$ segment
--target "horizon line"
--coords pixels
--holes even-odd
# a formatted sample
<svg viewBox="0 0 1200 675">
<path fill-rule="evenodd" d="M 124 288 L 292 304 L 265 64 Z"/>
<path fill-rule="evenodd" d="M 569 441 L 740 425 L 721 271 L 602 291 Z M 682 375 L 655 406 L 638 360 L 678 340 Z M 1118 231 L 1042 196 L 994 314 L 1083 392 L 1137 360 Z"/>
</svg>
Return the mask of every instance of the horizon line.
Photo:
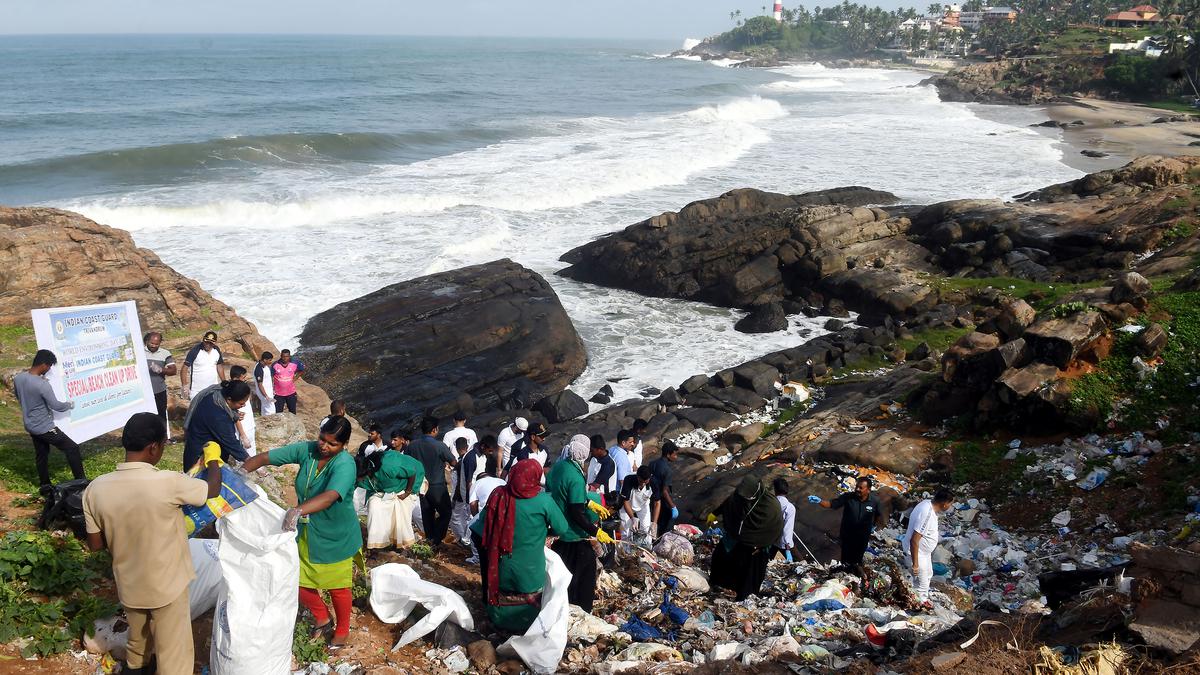
<svg viewBox="0 0 1200 675">
<path fill-rule="evenodd" d="M 539 39 L 562 40 L 668 40 L 703 39 L 691 37 L 610 36 L 551 36 L 545 35 L 425 34 L 351 32 L 340 33 L 300 32 L 150 32 L 60 32 L 54 33 L 20 32 L 14 33 L 0 32 L 0 37 L 119 37 L 142 36 L 183 37 L 219 37 L 230 36 L 253 37 L 393 37 L 416 38 L 494 39 Z"/>
</svg>

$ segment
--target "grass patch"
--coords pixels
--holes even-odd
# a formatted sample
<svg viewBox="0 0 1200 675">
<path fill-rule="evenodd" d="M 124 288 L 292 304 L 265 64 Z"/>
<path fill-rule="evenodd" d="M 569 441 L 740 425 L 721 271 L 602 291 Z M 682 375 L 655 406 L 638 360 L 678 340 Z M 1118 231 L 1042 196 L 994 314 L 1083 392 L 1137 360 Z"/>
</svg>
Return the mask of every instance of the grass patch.
<svg viewBox="0 0 1200 675">
<path fill-rule="evenodd" d="M 765 437 L 776 432 L 780 428 L 789 423 L 797 417 L 802 414 L 812 406 L 812 398 L 802 402 L 797 402 L 782 411 L 776 420 L 765 425 L 764 429 L 759 437 Z"/>
<path fill-rule="evenodd" d="M 927 343 L 931 349 L 938 351 L 944 351 L 954 344 L 963 336 L 971 332 L 971 328 L 945 327 L 931 328 L 914 334 L 910 337 L 897 340 L 897 344 L 904 349 L 906 353 L 911 353 L 920 343 Z"/>
<path fill-rule="evenodd" d="M 952 481 L 957 485 L 982 482 L 1008 486 L 1015 484 L 1023 477 L 1025 468 L 1035 460 L 1034 456 L 1029 454 L 1018 454 L 1016 459 L 1010 460 L 1004 459 L 1009 451 L 1007 445 L 999 443 L 972 441 L 949 442 L 946 446 L 953 456 Z"/>
<path fill-rule="evenodd" d="M 1119 331 L 1109 356 L 1099 363 L 1097 369 L 1075 381 L 1072 388 L 1071 409 L 1085 419 L 1095 419 L 1102 423 L 1112 417 L 1117 426 L 1128 429 L 1151 428 L 1161 416 L 1170 419 L 1170 424 L 1160 436 L 1167 442 L 1182 439 L 1187 432 L 1200 431 L 1200 418 L 1197 414 L 1197 389 L 1195 384 L 1200 374 L 1200 292 L 1165 293 L 1152 301 L 1149 315 L 1168 314 L 1173 318 L 1164 324 L 1170 337 L 1162 356 L 1162 363 L 1154 374 L 1143 381 L 1132 361 L 1136 354 L 1136 336 Z"/>
<path fill-rule="evenodd" d="M 930 278 L 930 283 L 942 290 L 955 290 L 964 292 L 989 288 L 994 288 L 1014 297 L 1023 299 L 1036 309 L 1040 311 L 1054 305 L 1065 296 L 1080 290 L 1099 287 L 1105 284 L 1103 280 L 1097 280 L 1080 283 L 1057 282 L 1051 283 L 1006 277 L 960 278 Z"/>
<path fill-rule="evenodd" d="M 1145 101 L 1140 103 L 1148 107 L 1182 113 L 1195 114 L 1199 112 L 1197 108 L 1187 103 L 1176 101 L 1163 101 Z"/>
</svg>

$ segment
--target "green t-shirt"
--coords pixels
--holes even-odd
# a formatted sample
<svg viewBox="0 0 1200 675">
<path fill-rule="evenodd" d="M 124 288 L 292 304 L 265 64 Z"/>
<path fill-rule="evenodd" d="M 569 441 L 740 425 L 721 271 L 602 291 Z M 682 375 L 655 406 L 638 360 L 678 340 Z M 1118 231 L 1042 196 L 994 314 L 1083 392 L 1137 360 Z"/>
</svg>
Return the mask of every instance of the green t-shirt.
<svg viewBox="0 0 1200 675">
<path fill-rule="evenodd" d="M 569 504 L 585 504 L 589 501 L 585 477 L 580 469 L 574 462 L 567 460 L 560 460 L 553 465 L 547 476 L 546 488 L 569 525 L 569 531 L 559 537 L 566 542 L 574 542 L 589 539 L 592 534 L 581 529 L 567 516 Z M 591 522 L 598 522 L 598 516 L 588 509 L 587 514 Z"/>
<path fill-rule="evenodd" d="M 354 458 L 344 451 L 331 458 L 322 469 L 318 469 L 319 455 L 316 442 L 297 442 L 269 451 L 269 460 L 271 465 L 299 464 L 299 469 L 295 481 L 298 504 L 329 490 L 337 491 L 339 499 L 326 509 L 308 516 L 307 531 L 308 550 L 311 562 L 319 564 L 336 563 L 351 557 L 362 548 L 362 537 L 358 519 L 353 503 L 353 494 L 356 484 L 357 473 Z"/>
<path fill-rule="evenodd" d="M 515 500 L 513 552 L 509 555 L 501 556 L 499 562 L 499 588 L 504 591 L 516 593 L 533 593 L 542 590 L 545 578 L 545 560 L 543 551 L 548 533 L 552 532 L 561 537 L 569 533 L 571 527 L 560 508 L 547 493 L 542 492 L 532 498 Z M 470 528 L 482 538 L 487 510 L 486 505 Z"/>
<path fill-rule="evenodd" d="M 408 489 L 409 478 L 413 478 L 412 495 L 419 492 L 424 476 L 424 468 L 418 460 L 393 450 L 385 450 L 381 462 L 380 469 L 372 476 L 364 478 L 358 482 L 358 486 L 368 490 L 368 497 L 376 493 L 398 493 Z"/>
</svg>

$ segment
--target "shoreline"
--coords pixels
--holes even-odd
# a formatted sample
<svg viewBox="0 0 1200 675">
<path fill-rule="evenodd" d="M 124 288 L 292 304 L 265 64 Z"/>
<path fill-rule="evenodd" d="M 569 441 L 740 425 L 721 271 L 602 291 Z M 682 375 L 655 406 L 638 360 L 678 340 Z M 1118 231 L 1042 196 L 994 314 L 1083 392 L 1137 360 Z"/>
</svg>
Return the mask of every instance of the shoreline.
<svg viewBox="0 0 1200 675">
<path fill-rule="evenodd" d="M 1041 107 L 1050 120 L 1066 126 L 1038 128 L 1049 132 L 1058 130 L 1064 152 L 1063 162 L 1085 173 L 1120 167 L 1138 156 L 1149 155 L 1177 156 L 1182 155 L 1200 156 L 1200 146 L 1189 145 L 1194 142 L 1200 142 L 1200 121 L 1175 121 L 1155 123 L 1156 119 L 1180 117 L 1179 113 L 1138 104 L 1087 98 L 1064 103 L 1049 104 Z M 1087 157 L 1082 151 L 1106 152 L 1104 157 Z M 1072 123 L 1082 121 L 1082 125 Z"/>
</svg>

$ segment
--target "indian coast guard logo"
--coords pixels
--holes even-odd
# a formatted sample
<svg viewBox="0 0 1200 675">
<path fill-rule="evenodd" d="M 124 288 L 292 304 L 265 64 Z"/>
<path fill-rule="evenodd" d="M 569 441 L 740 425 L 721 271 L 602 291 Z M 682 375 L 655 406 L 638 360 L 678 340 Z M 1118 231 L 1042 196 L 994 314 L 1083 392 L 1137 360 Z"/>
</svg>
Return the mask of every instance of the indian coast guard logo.
<svg viewBox="0 0 1200 675">
<path fill-rule="evenodd" d="M 65 326 L 61 320 L 57 320 L 54 327 L 55 331 L 58 335 L 63 335 L 65 331 Z"/>
</svg>

